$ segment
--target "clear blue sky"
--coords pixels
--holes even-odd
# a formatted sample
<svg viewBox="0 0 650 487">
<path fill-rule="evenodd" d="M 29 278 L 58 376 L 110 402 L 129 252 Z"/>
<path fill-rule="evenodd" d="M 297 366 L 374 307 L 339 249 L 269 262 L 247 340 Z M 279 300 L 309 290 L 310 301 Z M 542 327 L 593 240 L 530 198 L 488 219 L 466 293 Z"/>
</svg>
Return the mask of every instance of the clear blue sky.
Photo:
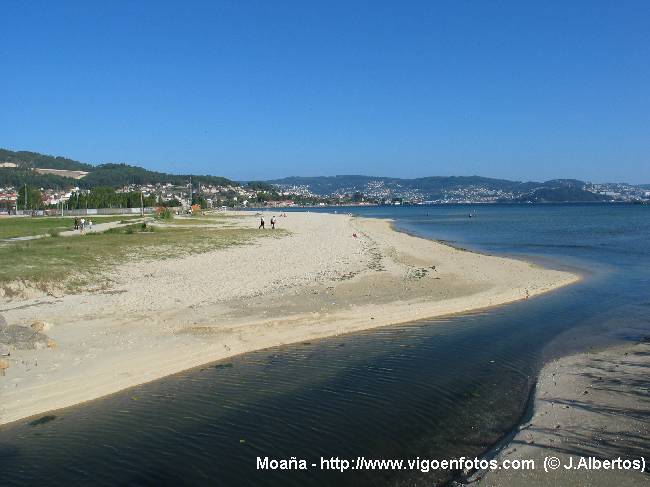
<svg viewBox="0 0 650 487">
<path fill-rule="evenodd" d="M 0 147 L 62 155 L 92 163 L 125 162 L 168 171 L 218 174 L 238 179 L 257 179 L 296 175 L 366 174 L 411 177 L 430 175 L 479 175 L 525 180 L 571 177 L 595 181 L 650 182 L 650 1 L 367 1 L 128 1 L 3 0 L 0 4 Z"/>
</svg>

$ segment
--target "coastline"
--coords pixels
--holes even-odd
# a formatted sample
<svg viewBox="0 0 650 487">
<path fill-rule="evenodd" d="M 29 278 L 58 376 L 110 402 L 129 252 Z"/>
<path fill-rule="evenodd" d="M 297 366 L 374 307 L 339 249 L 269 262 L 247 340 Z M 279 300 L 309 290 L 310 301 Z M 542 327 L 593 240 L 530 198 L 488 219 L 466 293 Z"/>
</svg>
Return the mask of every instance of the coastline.
<svg viewBox="0 0 650 487">
<path fill-rule="evenodd" d="M 650 385 L 646 372 L 650 364 L 650 342 L 647 337 L 641 341 L 615 345 L 601 349 L 567 355 L 549 362 L 542 368 L 533 395 L 532 411 L 526 416 L 527 420 L 508 436 L 509 441 L 504 441 L 492 455 L 499 462 L 506 460 L 534 460 L 535 470 L 512 470 L 480 471 L 465 479 L 465 483 L 488 487 L 494 486 L 537 485 L 557 484 L 607 486 L 611 485 L 634 486 L 646 483 L 649 466 L 645 464 L 645 470 L 600 468 L 577 468 L 581 459 L 595 458 L 601 461 L 648 459 L 650 448 L 646 440 L 650 432 L 647 421 L 647 413 L 650 403 L 647 392 Z M 545 456 L 558 458 L 560 467 L 546 472 L 543 467 Z"/>
<path fill-rule="evenodd" d="M 129 264 L 110 271 L 114 286 L 106 292 L 35 298 L 2 303 L 8 323 L 27 325 L 39 319 L 48 322 L 47 336 L 56 342 L 56 349 L 13 350 L 5 376 L 0 378 L 0 425 L 90 400 L 210 362 L 255 350 L 400 323 L 488 308 L 539 295 L 578 281 L 581 277 L 567 272 L 551 270 L 524 261 L 471 252 L 395 230 L 390 221 L 319 213 L 291 213 L 278 224 L 291 232 L 288 236 L 258 240 L 251 244 L 186 257 Z M 243 213 L 237 223 L 250 228 L 257 221 L 254 213 Z"/>
</svg>

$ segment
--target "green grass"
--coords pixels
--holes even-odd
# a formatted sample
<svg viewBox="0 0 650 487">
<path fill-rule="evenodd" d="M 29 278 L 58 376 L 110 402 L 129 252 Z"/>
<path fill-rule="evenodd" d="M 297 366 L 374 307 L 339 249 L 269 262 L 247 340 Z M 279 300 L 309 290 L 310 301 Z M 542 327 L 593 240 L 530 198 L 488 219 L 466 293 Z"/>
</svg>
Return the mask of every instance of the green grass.
<svg viewBox="0 0 650 487">
<path fill-rule="evenodd" d="M 101 285 L 103 273 L 114 265 L 143 260 L 156 260 L 208 251 L 248 242 L 252 239 L 271 236 L 278 237 L 286 233 L 281 231 L 272 232 L 259 232 L 255 229 L 185 228 L 142 228 L 141 224 L 134 224 L 100 233 L 5 243 L 0 246 L 0 286 L 20 279 L 43 289 L 54 283 L 62 283 L 65 287 L 72 289 L 89 284 Z"/>
<path fill-rule="evenodd" d="M 0 239 L 5 239 L 19 237 L 50 234 L 74 229 L 74 217 L 2 217 L 0 220 Z M 127 216 L 123 215 L 107 216 L 102 216 L 92 215 L 83 217 L 92 219 L 95 224 L 139 218 L 139 216 Z"/>
</svg>

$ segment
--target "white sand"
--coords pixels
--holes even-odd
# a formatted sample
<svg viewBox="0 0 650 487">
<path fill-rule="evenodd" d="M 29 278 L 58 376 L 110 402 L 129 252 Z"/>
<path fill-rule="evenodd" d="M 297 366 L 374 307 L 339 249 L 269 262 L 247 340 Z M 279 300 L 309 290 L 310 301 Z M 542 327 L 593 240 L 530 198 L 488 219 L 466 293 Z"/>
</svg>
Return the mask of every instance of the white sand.
<svg viewBox="0 0 650 487">
<path fill-rule="evenodd" d="M 54 324 L 47 333 L 59 346 L 55 349 L 13 351 L 5 377 L 0 377 L 0 424 L 95 398 L 215 360 L 253 350 L 391 324 L 477 309 L 519 300 L 575 282 L 580 278 L 570 273 L 546 269 L 530 263 L 458 250 L 442 244 L 393 231 L 388 221 L 318 213 L 289 213 L 287 218 L 278 218 L 278 227 L 290 230 L 290 236 L 260 239 L 251 244 L 186 257 L 129 264 L 110 270 L 115 285 L 108 292 L 46 297 L 0 303 L 2 313 L 10 324 L 28 324 L 37 319 Z M 257 226 L 257 217 L 247 212 L 239 224 L 249 227 Z"/>
</svg>

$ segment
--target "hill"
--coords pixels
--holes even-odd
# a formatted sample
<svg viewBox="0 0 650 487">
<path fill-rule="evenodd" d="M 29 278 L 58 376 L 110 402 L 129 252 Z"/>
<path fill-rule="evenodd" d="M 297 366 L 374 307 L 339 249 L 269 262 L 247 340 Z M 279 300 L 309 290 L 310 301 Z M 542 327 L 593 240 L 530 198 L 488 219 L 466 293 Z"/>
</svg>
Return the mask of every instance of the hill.
<svg viewBox="0 0 650 487">
<path fill-rule="evenodd" d="M 522 202 L 549 203 L 547 202 L 596 202 L 607 201 L 611 199 L 606 196 L 588 191 L 575 186 L 562 186 L 560 187 L 544 187 L 538 188 L 529 193 L 525 194 L 520 197 L 515 199 L 515 201 Z"/>
<path fill-rule="evenodd" d="M 642 187 L 623 184 L 605 184 L 595 185 L 574 179 L 555 179 L 542 182 L 529 181 L 525 182 L 473 176 L 427 177 L 409 179 L 355 175 L 338 175 L 329 177 L 291 177 L 269 181 L 282 191 L 292 191 L 315 194 L 324 197 L 340 195 L 362 195 L 368 199 L 379 201 L 391 201 L 395 199 L 416 202 L 451 203 L 526 202 L 568 202 L 629 201 L 642 198 Z"/>
<path fill-rule="evenodd" d="M 289 177 L 267 181 L 254 181 L 245 186 L 247 190 L 257 192 L 257 201 L 292 199 L 296 201 L 311 202 L 315 200 L 383 202 L 397 200 L 412 202 L 453 203 L 536 202 L 644 201 L 648 199 L 643 188 L 648 186 L 633 186 L 622 183 L 614 184 L 590 184 L 574 179 L 555 179 L 544 182 L 518 181 L 477 176 L 435 176 L 407 179 L 403 178 L 360 175 L 338 175 L 310 177 Z M 194 184 L 221 186 L 240 186 L 237 182 L 219 176 L 163 173 L 131 165 L 114 163 L 94 165 L 66 158 L 25 151 L 13 151 L 0 148 L 0 187 L 19 187 L 25 184 L 43 189 L 64 189 L 78 186 L 83 189 L 106 187 L 116 189 L 128 186 L 167 184 L 185 187 L 191 178 Z M 243 194 L 245 200 L 251 194 Z"/>
<path fill-rule="evenodd" d="M 206 175 L 174 174 L 153 171 L 136 166 L 124 164 L 110 164 L 94 165 L 65 158 L 46 155 L 34 152 L 0 149 L 0 187 L 12 186 L 16 187 L 26 184 L 47 189 L 54 188 L 64 188 L 76 186 L 86 189 L 98 187 L 107 187 L 118 188 L 132 184 L 141 185 L 148 184 L 169 183 L 173 185 L 186 185 L 191 177 L 195 183 L 237 187 L 238 183 L 222 177 Z"/>
<path fill-rule="evenodd" d="M 607 198 L 585 190 L 585 183 L 579 180 L 559 179 L 542 182 L 523 182 L 475 176 L 426 177 L 409 179 L 355 175 L 340 175 L 329 177 L 292 177 L 268 181 L 282 189 L 300 188 L 321 196 L 344 194 L 361 193 L 373 198 L 400 198 L 418 201 L 448 202 L 453 201 L 482 201 L 487 202 L 510 201 L 600 201 Z"/>
<path fill-rule="evenodd" d="M 115 187 L 122 187 L 126 185 L 133 184 L 139 185 L 148 184 L 169 183 L 173 185 L 186 185 L 191 177 L 194 183 L 220 185 L 224 186 L 231 185 L 235 186 L 239 184 L 225 178 L 216 176 L 202 175 L 178 175 L 148 170 L 140 167 L 123 164 L 104 164 L 95 167 L 88 175 L 78 182 L 81 188 L 89 188 L 102 186 Z"/>
<path fill-rule="evenodd" d="M 533 183 L 522 183 L 506 180 L 475 176 L 455 176 L 445 177 L 437 176 L 407 179 L 388 177 L 378 177 L 359 175 L 339 175 L 335 176 L 311 177 L 290 177 L 273 180 L 267 182 L 280 186 L 308 186 L 313 193 L 322 196 L 353 191 L 362 191 L 370 187 L 383 187 L 388 190 L 401 191 L 414 190 L 433 197 L 441 195 L 445 190 L 451 190 L 474 186 L 479 186 L 494 190 L 500 189 L 509 190 Z"/>
<path fill-rule="evenodd" d="M 11 163 L 15 164 L 20 168 L 44 168 L 74 171 L 91 171 L 94 167 L 90 164 L 84 163 L 62 157 L 46 155 L 34 152 L 24 151 L 12 151 L 4 149 L 0 149 L 0 162 Z"/>
</svg>

